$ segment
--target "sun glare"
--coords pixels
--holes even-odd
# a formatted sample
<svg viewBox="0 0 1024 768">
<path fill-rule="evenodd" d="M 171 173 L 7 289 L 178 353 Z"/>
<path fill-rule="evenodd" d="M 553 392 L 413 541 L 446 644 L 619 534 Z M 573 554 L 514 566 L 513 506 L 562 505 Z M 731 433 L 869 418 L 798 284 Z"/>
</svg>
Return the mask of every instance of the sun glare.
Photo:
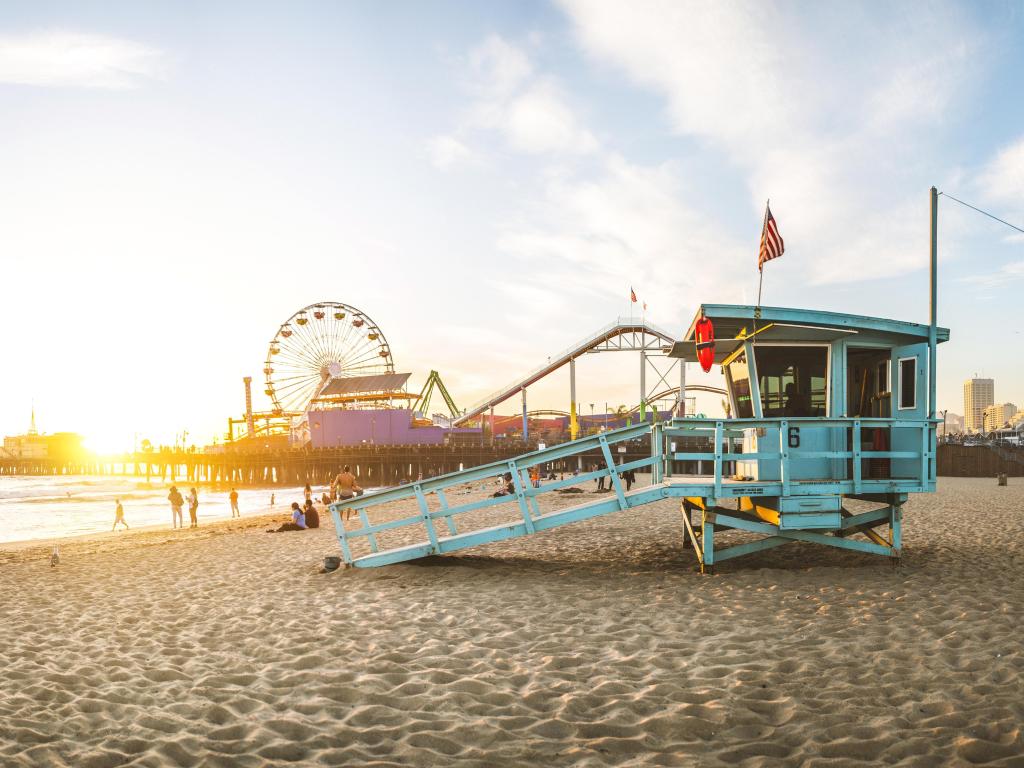
<svg viewBox="0 0 1024 768">
<path fill-rule="evenodd" d="M 105 434 L 101 433 L 86 436 L 83 441 L 83 446 L 89 451 L 96 454 L 103 455 L 115 454 L 132 451 L 132 437 L 126 439 L 124 435 L 116 434 Z"/>
</svg>

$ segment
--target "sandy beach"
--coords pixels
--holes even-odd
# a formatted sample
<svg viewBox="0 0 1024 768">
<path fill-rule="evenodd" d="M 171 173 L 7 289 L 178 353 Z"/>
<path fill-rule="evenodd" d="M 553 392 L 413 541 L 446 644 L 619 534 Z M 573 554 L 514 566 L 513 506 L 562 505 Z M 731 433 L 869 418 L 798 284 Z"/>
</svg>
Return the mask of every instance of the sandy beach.
<svg viewBox="0 0 1024 768">
<path fill-rule="evenodd" d="M 5 766 L 524 765 L 814 766 L 1024 764 L 1024 482 L 941 478 L 937 495 L 914 497 L 906 508 L 905 556 L 899 569 L 880 558 L 796 544 L 723 564 L 712 577 L 696 573 L 693 552 L 683 550 L 677 507 L 670 502 L 456 555 L 386 568 L 318 573 L 324 555 L 338 553 L 330 519 L 317 531 L 267 535 L 270 518 L 243 518 L 184 531 L 148 530 L 65 541 L 60 566 L 50 568 L 48 545 L 0 545 L 0 764 Z"/>
</svg>

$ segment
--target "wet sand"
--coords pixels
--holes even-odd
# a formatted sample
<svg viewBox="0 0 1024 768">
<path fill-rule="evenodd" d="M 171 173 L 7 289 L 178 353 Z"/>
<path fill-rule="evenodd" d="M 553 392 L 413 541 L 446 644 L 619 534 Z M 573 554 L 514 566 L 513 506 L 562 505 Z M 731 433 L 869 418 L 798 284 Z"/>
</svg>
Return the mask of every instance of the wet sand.
<svg viewBox="0 0 1024 768">
<path fill-rule="evenodd" d="M 882 558 L 799 544 L 724 563 L 713 577 L 698 574 L 692 552 L 684 549 L 677 507 L 668 502 L 454 555 L 386 568 L 317 573 L 324 554 L 338 554 L 330 519 L 317 531 L 268 535 L 269 518 L 242 518 L 184 531 L 150 530 L 64 541 L 60 566 L 50 569 L 48 544 L 0 545 L 0 764 L 5 766 L 546 765 L 818 766 L 1024 764 L 1024 482 L 942 478 L 936 496 L 914 497 L 906 509 L 904 559 L 898 569 Z M 730 532 L 719 537 L 722 546 L 746 536 Z"/>
</svg>

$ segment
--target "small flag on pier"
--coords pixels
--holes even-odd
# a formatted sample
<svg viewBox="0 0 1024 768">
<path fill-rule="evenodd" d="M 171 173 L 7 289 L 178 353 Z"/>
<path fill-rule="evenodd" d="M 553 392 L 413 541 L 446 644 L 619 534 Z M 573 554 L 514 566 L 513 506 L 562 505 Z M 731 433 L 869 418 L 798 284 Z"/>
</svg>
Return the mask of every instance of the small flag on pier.
<svg viewBox="0 0 1024 768">
<path fill-rule="evenodd" d="M 631 296 L 631 302 L 633 303 L 637 303 L 637 297 L 634 290 L 633 291 L 632 286 L 630 290 Z"/>
<path fill-rule="evenodd" d="M 765 262 L 779 257 L 784 254 L 784 243 L 781 237 L 775 220 L 767 204 L 760 245 L 758 264 L 759 270 L 762 270 Z"/>
</svg>

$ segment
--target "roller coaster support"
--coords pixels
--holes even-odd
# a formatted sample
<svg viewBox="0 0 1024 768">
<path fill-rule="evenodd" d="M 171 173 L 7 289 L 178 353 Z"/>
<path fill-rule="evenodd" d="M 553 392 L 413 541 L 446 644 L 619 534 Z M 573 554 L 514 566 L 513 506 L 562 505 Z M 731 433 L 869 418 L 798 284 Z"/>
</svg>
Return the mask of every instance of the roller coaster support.
<svg viewBox="0 0 1024 768">
<path fill-rule="evenodd" d="M 570 440 L 577 440 L 579 433 L 579 425 L 577 409 L 575 367 L 575 358 L 569 359 L 570 383 Z"/>
</svg>

